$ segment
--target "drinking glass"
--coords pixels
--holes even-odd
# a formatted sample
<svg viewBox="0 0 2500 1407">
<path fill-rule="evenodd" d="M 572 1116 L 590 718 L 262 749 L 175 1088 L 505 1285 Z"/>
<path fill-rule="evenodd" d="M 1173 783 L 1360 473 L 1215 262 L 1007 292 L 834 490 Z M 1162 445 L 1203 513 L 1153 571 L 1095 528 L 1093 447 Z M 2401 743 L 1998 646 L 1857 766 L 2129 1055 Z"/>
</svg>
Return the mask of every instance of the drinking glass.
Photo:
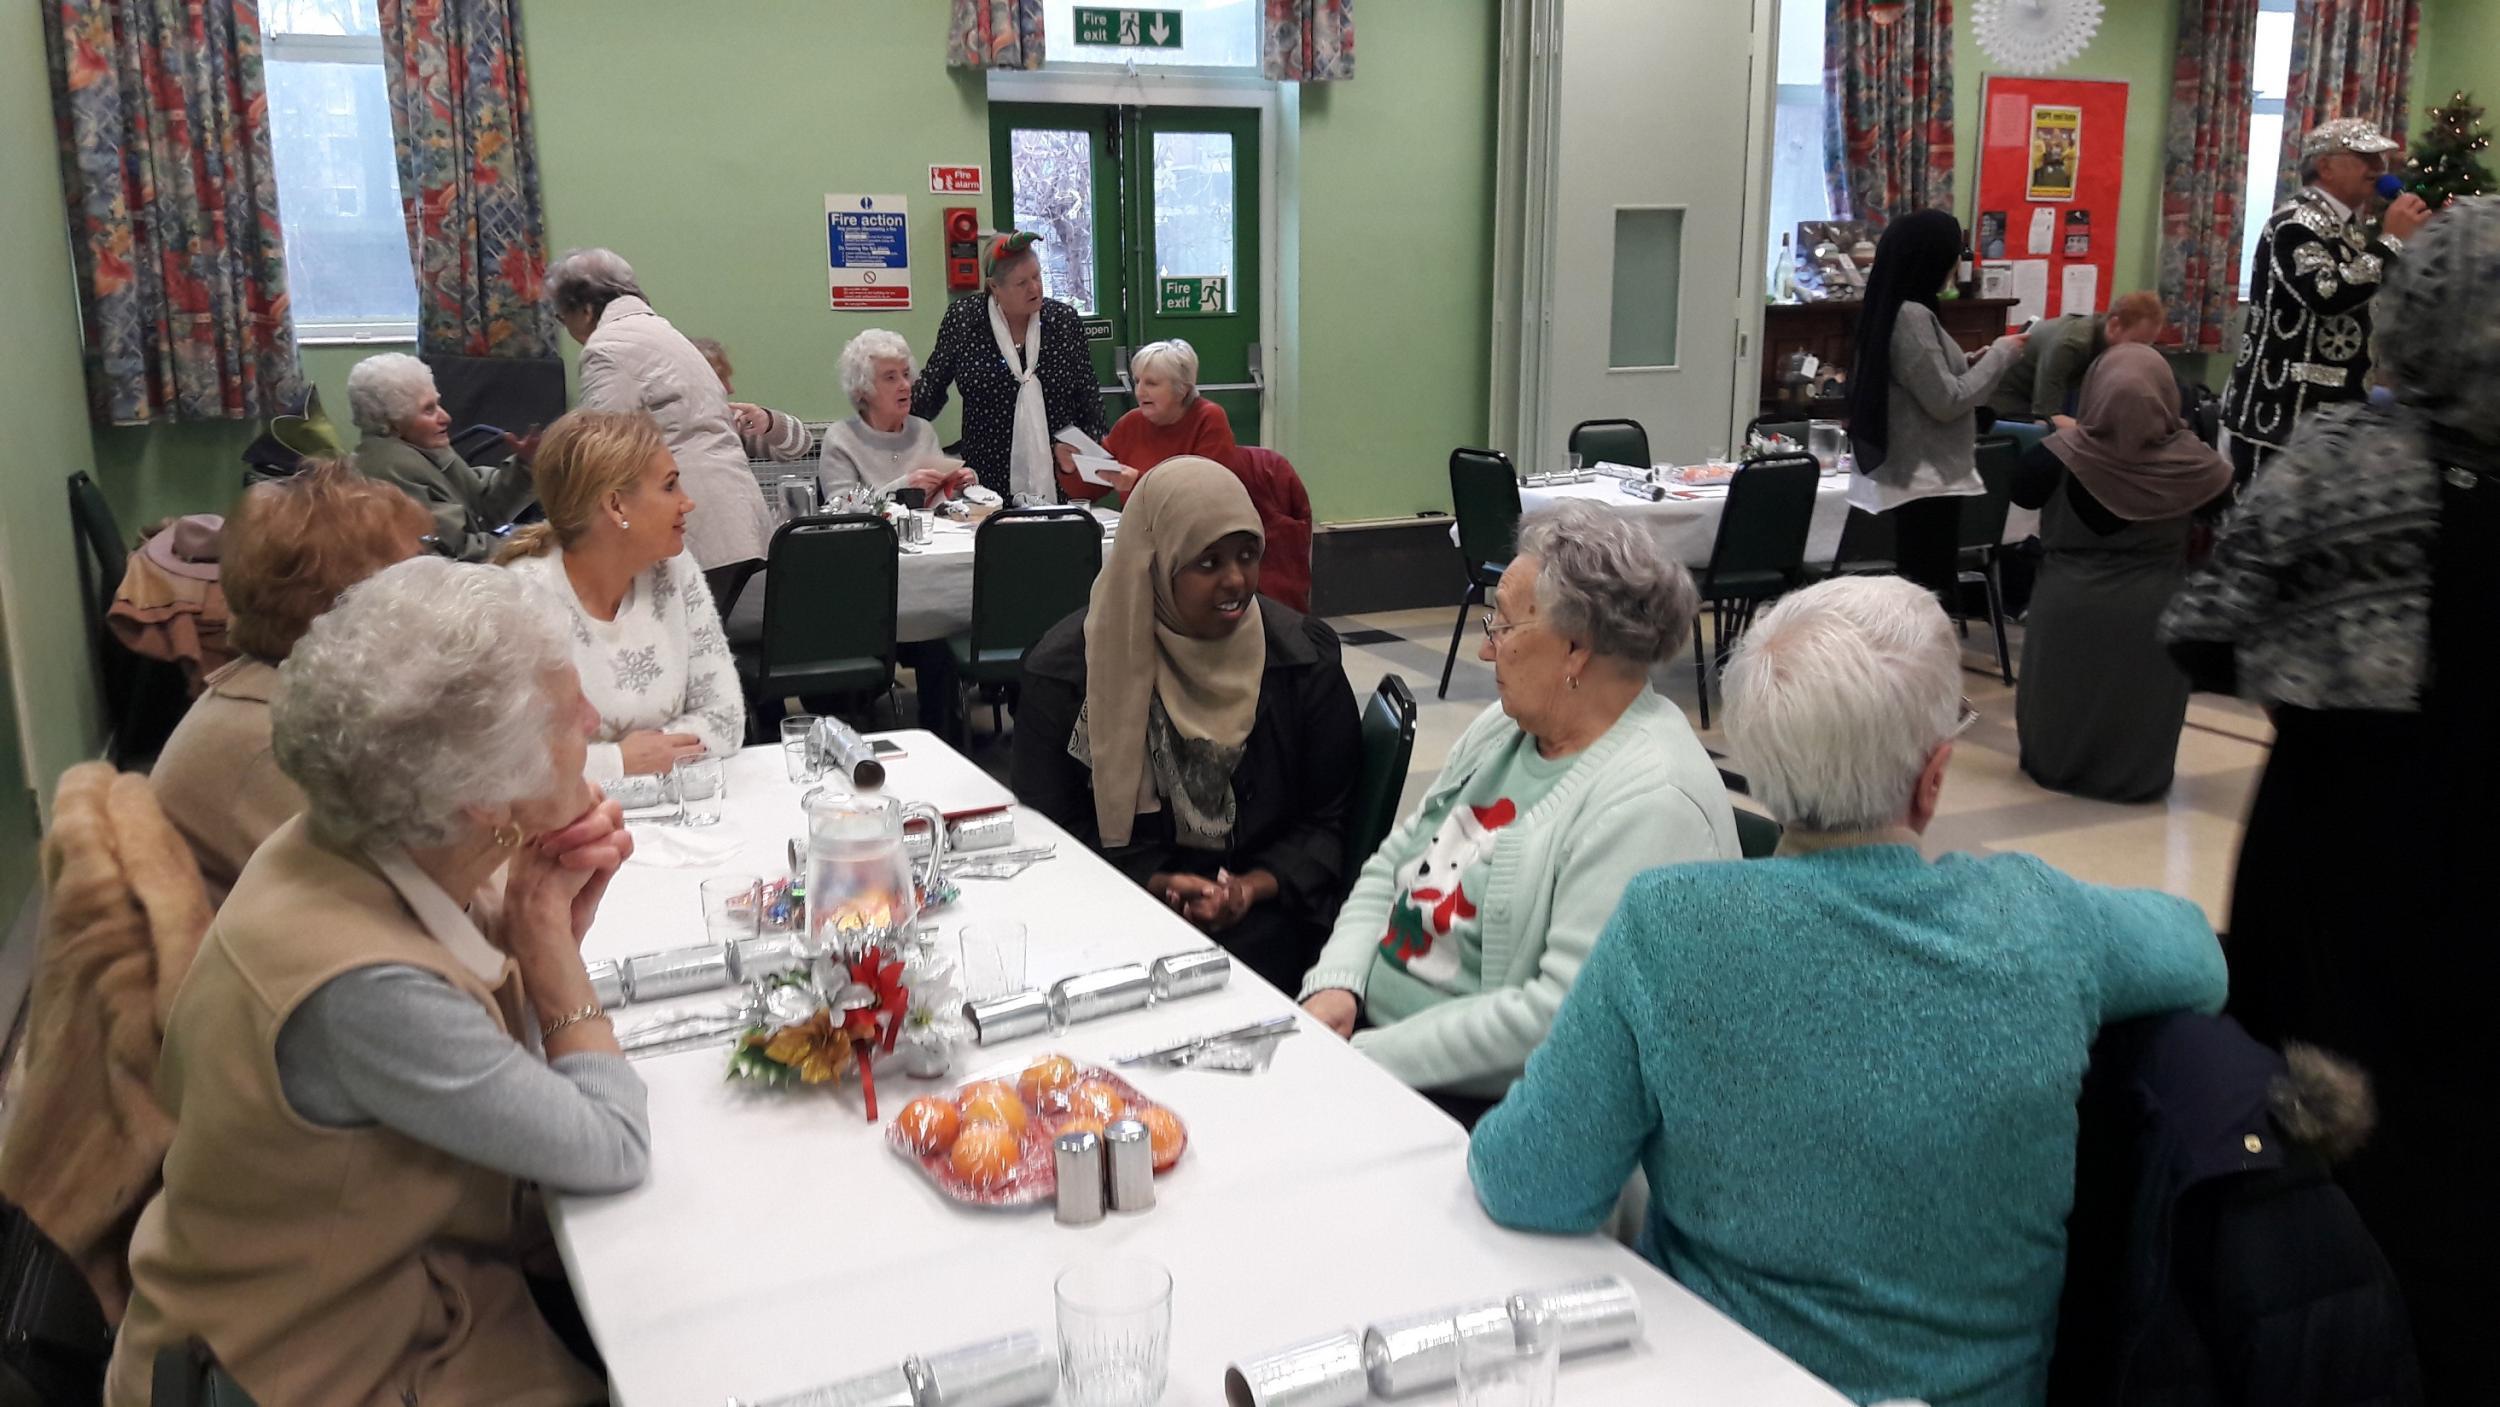
<svg viewBox="0 0 2500 1407">
<path fill-rule="evenodd" d="M 1108 1258 L 1080 1263 L 1061 1272 L 1055 1286 L 1062 1386 L 1069 1407 L 1149 1407 L 1160 1399 L 1167 1381 L 1172 1279 L 1167 1269 L 1147 1260 Z"/>
<path fill-rule="evenodd" d="M 705 879 L 700 885 L 701 907 L 707 938 L 712 943 L 734 943 L 754 938 L 759 932 L 762 897 L 762 882 L 752 874 Z"/>
<path fill-rule="evenodd" d="M 722 760 L 706 756 L 680 758 L 672 767 L 672 776 L 680 803 L 679 823 L 691 827 L 709 826 L 721 820 L 726 790 L 725 768 Z"/>
<path fill-rule="evenodd" d="M 958 934 L 965 999 L 969 1002 L 984 1002 L 1019 992 L 1025 989 L 1027 938 L 1025 924 L 1010 920 L 985 920 L 965 924 Z"/>
<path fill-rule="evenodd" d="M 1583 468 L 1583 454 L 1577 450 L 1568 452 L 1567 457 L 1567 466 L 1570 473 L 1578 474 Z"/>
<path fill-rule="evenodd" d="M 820 778 L 820 771 L 811 760 L 808 747 L 809 734 L 817 722 L 816 715 L 798 714 L 783 718 L 780 724 L 780 737 L 788 780 L 801 784 L 812 784 Z"/>
<path fill-rule="evenodd" d="M 1514 1320 L 1511 1333 L 1466 1334 L 1462 1324 L 1457 1335 L 1457 1382 L 1459 1407 L 1554 1407 L 1561 1337 L 1549 1317 L 1532 1311 L 1526 1320 Z"/>
</svg>

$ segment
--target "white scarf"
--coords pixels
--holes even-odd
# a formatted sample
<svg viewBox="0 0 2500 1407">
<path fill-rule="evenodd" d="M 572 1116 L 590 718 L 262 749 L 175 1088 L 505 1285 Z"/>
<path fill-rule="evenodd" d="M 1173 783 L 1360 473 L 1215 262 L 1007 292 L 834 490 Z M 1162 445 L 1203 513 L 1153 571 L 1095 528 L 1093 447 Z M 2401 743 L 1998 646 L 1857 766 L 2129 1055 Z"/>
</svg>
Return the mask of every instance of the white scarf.
<svg viewBox="0 0 2500 1407">
<path fill-rule="evenodd" d="M 1057 500 L 1055 467 L 1044 392 L 1038 378 L 1042 313 L 1038 308 L 1026 326 L 1021 367 L 1002 311 L 995 297 L 987 298 L 989 321 L 1000 355 L 1018 384 L 1010 459 L 1010 492 L 1027 496 L 1046 504 Z"/>
</svg>

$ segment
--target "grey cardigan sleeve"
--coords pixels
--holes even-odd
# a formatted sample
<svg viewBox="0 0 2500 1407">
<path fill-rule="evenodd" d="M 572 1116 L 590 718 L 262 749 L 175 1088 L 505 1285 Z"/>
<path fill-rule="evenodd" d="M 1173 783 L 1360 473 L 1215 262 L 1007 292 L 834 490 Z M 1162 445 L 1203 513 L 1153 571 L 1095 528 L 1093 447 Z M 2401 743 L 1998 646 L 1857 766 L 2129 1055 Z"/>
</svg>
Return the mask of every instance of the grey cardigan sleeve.
<svg viewBox="0 0 2500 1407">
<path fill-rule="evenodd" d="M 346 1127 L 377 1123 L 448 1154 L 558 1191 L 597 1194 L 629 1190 L 647 1176 L 650 1143 L 644 1085 L 622 1056 L 584 1051 L 548 1061 L 501 1029 L 477 1002 L 433 973 L 399 964 L 356 969 L 324 983 L 281 1026 L 276 1053 L 282 1091 L 297 1112 L 318 1125 Z"/>
<path fill-rule="evenodd" d="M 1969 361 L 1947 337 L 1937 316 L 1919 304 L 1904 304 L 1895 325 L 1891 352 L 1893 377 L 1929 416 L 1943 422 L 1970 412 L 1987 399 L 2018 353 L 2003 343 L 1994 344 L 1975 361 Z"/>
</svg>

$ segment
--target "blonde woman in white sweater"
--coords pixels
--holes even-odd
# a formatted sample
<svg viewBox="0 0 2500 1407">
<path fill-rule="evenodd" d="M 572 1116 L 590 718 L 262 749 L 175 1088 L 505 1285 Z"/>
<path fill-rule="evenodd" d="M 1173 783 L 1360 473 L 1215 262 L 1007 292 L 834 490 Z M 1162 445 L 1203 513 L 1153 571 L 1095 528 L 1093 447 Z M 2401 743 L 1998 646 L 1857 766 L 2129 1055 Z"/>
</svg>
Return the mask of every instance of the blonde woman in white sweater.
<svg viewBox="0 0 2500 1407">
<path fill-rule="evenodd" d="M 693 508 L 658 425 L 645 413 L 583 410 L 566 415 L 547 430 L 537 457 L 537 483 L 548 521 L 518 531 L 500 560 L 532 583 L 564 621 L 584 695 L 601 716 L 584 771 L 603 786 L 630 774 L 665 773 L 678 758 L 704 753 L 725 757 L 740 747 L 745 725 L 744 702 L 726 637 L 702 573 L 685 549 L 685 520 Z"/>
</svg>

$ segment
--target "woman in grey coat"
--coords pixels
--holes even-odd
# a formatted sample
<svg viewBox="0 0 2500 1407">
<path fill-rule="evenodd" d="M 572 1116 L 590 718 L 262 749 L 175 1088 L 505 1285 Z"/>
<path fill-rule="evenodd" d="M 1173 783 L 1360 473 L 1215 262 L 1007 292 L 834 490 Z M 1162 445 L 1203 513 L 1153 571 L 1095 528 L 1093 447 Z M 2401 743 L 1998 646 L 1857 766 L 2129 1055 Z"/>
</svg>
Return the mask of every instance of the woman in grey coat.
<svg viewBox="0 0 2500 1407">
<path fill-rule="evenodd" d="M 534 500 L 531 471 L 520 459 L 485 471 L 472 467 L 450 448 L 450 416 L 443 408 L 429 367 L 414 355 L 388 353 L 366 358 L 350 371 L 347 394 L 352 418 L 363 434 L 353 454 L 353 466 L 367 478 L 394 485 L 409 494 L 435 518 L 434 539 L 441 554 L 467 563 L 486 561 L 500 541 L 498 532 Z"/>
<path fill-rule="evenodd" d="M 1958 221 L 1943 211 L 1921 210 L 1893 219 L 1881 236 L 1859 323 L 1851 379 L 1849 428 L 1857 472 L 1848 492 L 1851 505 L 1894 518 L 1899 574 L 1934 591 L 1951 609 L 1958 549 L 1959 498 L 1985 494 L 1975 462 L 1975 408 L 1985 402 L 2026 345 L 2023 334 L 2007 334 L 1979 354 L 1965 354 L 1946 332 L 1935 307 L 1953 272 L 1963 243 Z"/>
</svg>

